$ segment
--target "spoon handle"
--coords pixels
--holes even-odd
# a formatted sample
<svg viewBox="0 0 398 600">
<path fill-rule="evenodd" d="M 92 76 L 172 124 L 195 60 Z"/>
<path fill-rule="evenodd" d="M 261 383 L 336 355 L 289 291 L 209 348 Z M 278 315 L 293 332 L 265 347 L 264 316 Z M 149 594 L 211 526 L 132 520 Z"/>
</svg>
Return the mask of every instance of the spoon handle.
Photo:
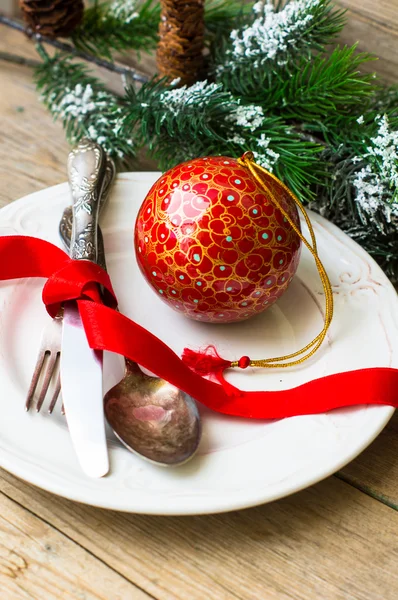
<svg viewBox="0 0 398 600">
<path fill-rule="evenodd" d="M 69 154 L 67 166 L 73 201 L 72 209 L 73 215 L 70 250 L 70 256 L 74 259 L 82 259 L 97 262 L 98 222 L 100 201 L 106 170 L 106 154 L 100 145 L 88 139 L 83 139 Z"/>
</svg>

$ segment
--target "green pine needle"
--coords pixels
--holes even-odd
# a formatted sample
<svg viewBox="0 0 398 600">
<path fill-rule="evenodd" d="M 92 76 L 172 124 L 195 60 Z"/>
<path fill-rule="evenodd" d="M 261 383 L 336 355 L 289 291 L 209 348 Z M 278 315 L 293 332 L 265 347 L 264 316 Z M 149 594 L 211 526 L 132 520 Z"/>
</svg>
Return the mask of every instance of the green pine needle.
<svg viewBox="0 0 398 600">
<path fill-rule="evenodd" d="M 269 29 L 263 28 L 256 53 L 242 45 L 242 54 L 233 54 L 234 40 L 243 40 L 242 33 L 253 35 L 251 26 L 259 14 L 252 13 L 252 4 L 244 5 L 238 0 L 206 0 L 206 40 L 210 80 L 181 88 L 167 87 L 165 81 L 154 79 L 137 90 L 130 86 L 122 97 L 112 92 L 84 66 L 58 54 L 51 58 L 42 53 L 43 63 L 36 71 L 36 81 L 44 102 L 54 117 L 62 121 L 68 139 L 73 143 L 85 135 L 94 139 L 122 163 L 126 163 L 144 146 L 164 170 L 182 161 L 206 155 L 239 156 L 248 150 L 253 151 L 257 162 L 270 170 L 305 202 L 338 225 L 372 254 L 394 281 L 398 279 L 398 86 L 385 88 L 372 76 L 361 72 L 362 65 L 373 57 L 356 52 L 356 47 L 327 49 L 344 25 L 344 11 L 334 9 L 330 0 L 276 0 L 276 14 L 266 7 L 267 24 L 277 35 L 273 40 Z M 155 0 L 142 0 L 133 19 L 122 15 L 123 2 L 101 2 L 86 11 L 83 23 L 72 38 L 78 48 L 111 60 L 114 53 L 130 50 L 152 51 L 156 46 L 160 9 Z M 285 22 L 280 15 L 291 18 Z"/>
<path fill-rule="evenodd" d="M 261 101 L 270 111 L 274 111 L 288 119 L 299 119 L 303 120 L 322 119 L 330 115 L 349 115 L 354 107 L 360 106 L 363 102 L 367 103 L 368 97 L 374 93 L 372 83 L 374 78 L 373 74 L 360 74 L 360 68 L 362 64 L 374 58 L 367 53 L 356 53 L 356 45 L 349 47 L 337 48 L 329 55 L 318 54 L 310 62 L 303 56 L 292 68 L 290 74 L 287 70 L 283 73 L 272 76 L 269 88 L 263 90 Z"/>
<path fill-rule="evenodd" d="M 284 75 L 289 66 L 294 65 L 299 57 L 308 59 L 316 52 L 324 51 L 327 45 L 331 43 L 343 29 L 345 22 L 345 10 L 335 10 L 330 0 L 320 0 L 320 2 L 302 3 L 302 9 L 294 19 L 286 17 L 284 27 L 286 31 L 291 27 L 291 32 L 284 37 L 279 50 L 272 35 L 267 42 L 260 34 L 261 28 L 260 19 L 258 13 L 253 13 L 251 20 L 253 30 L 250 43 L 242 33 L 247 30 L 247 24 L 245 20 L 235 32 L 235 38 L 241 39 L 240 52 L 234 51 L 234 40 L 229 40 L 221 45 L 215 53 L 212 69 L 223 82 L 226 88 L 250 101 L 257 101 L 259 90 L 270 87 L 272 76 Z M 279 12 L 288 10 L 293 3 L 288 2 L 274 12 L 276 20 Z M 295 28 L 295 21 L 299 17 L 309 17 L 300 28 Z M 268 28 L 272 28 L 272 19 L 265 26 L 263 35 L 267 34 Z M 277 37 L 280 25 L 275 24 Z M 258 42 L 254 41 L 258 37 Z"/>
<path fill-rule="evenodd" d="M 377 212 L 371 217 L 367 217 L 358 210 L 352 182 L 356 172 L 363 167 L 364 163 L 353 163 L 354 155 L 349 148 L 340 146 L 334 150 L 329 147 L 325 152 L 323 157 L 329 169 L 330 175 L 327 186 L 320 182 L 314 188 L 316 200 L 309 207 L 318 212 L 338 226 L 363 247 L 368 252 L 373 256 L 393 282 L 398 282 L 398 217 L 393 217 L 388 220 L 382 212 Z"/>
<path fill-rule="evenodd" d="M 232 29 L 242 25 L 243 22 L 247 22 L 252 12 L 253 2 L 244 2 L 244 0 L 206 0 L 205 5 L 205 26 L 206 36 L 205 40 L 207 45 L 212 42 L 216 45 L 220 44 L 222 39 L 228 37 Z"/>
<path fill-rule="evenodd" d="M 112 2 L 97 3 L 92 7 L 85 10 L 82 24 L 73 33 L 72 40 L 77 48 L 91 54 L 111 60 L 114 52 L 122 52 L 132 49 L 139 51 L 150 51 L 156 48 L 158 37 L 157 31 L 160 18 L 160 8 L 159 3 L 152 0 L 145 0 L 137 8 L 137 16 L 130 19 L 117 17 L 112 9 Z"/>
<path fill-rule="evenodd" d="M 99 142 L 110 155 L 122 162 L 136 155 L 135 145 L 131 137 L 119 135 L 124 117 L 124 105 L 120 98 L 107 90 L 105 86 L 96 78 L 90 75 L 85 65 L 78 63 L 71 63 L 71 58 L 56 54 L 53 58 L 45 60 L 41 66 L 36 69 L 35 74 L 36 85 L 41 94 L 42 100 L 56 119 L 61 119 L 68 141 L 73 144 L 85 136 Z"/>
<path fill-rule="evenodd" d="M 121 53 L 131 50 L 149 52 L 154 50 L 158 41 L 158 28 L 160 20 L 160 4 L 154 0 L 138 0 L 136 4 L 136 17 L 128 19 L 122 14 L 116 14 L 112 7 L 114 3 L 110 2 L 97 3 L 92 7 L 85 10 L 82 24 L 73 33 L 72 40 L 77 48 L 91 54 L 111 60 L 115 52 Z M 245 4 L 240 0 L 207 0 L 205 6 L 206 45 L 220 35 L 227 35 L 236 24 L 238 18 L 248 13 L 251 8 L 250 4 Z"/>
<path fill-rule="evenodd" d="M 236 119 L 236 114 L 242 107 L 240 101 L 224 90 L 220 85 L 203 82 L 187 88 L 171 91 L 162 81 L 153 81 L 144 85 L 138 93 L 131 87 L 125 92 L 128 105 L 127 115 L 124 121 L 125 135 L 134 136 L 139 145 L 147 145 L 153 156 L 159 163 L 162 169 L 167 169 L 181 161 L 212 154 L 216 155 L 239 156 L 249 149 L 261 155 L 262 150 L 258 143 L 259 138 L 266 139 L 268 145 L 265 156 L 271 151 L 271 157 L 278 155 L 278 159 L 275 163 L 275 173 L 296 193 L 306 201 L 313 196 L 309 187 L 326 174 L 326 166 L 319 161 L 318 156 L 323 146 L 305 139 L 283 123 L 278 117 L 262 117 L 253 130 L 249 122 L 246 126 L 239 125 Z"/>
</svg>

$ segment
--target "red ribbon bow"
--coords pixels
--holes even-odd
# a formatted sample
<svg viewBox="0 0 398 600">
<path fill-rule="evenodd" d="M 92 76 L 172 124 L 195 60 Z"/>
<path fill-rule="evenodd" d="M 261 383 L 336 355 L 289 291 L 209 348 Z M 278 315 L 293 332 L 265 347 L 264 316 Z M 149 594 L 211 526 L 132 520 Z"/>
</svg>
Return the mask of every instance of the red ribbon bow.
<svg viewBox="0 0 398 600">
<path fill-rule="evenodd" d="M 185 362 L 158 338 L 139 325 L 115 310 L 117 302 L 109 277 L 99 266 L 89 262 L 72 260 L 62 250 L 50 243 L 37 238 L 21 236 L 6 236 L 0 238 L 0 280 L 28 277 L 42 277 L 47 279 L 43 289 L 43 301 L 50 315 L 55 316 L 63 302 L 69 300 L 77 301 L 89 344 L 94 349 L 116 352 L 139 364 L 183 390 L 212 410 L 225 414 L 247 418 L 270 419 L 325 412 L 332 409 L 355 405 L 372 404 L 398 406 L 398 369 L 388 368 L 371 368 L 330 375 L 287 390 L 245 392 L 223 382 L 221 372 L 231 364 L 220 357 L 206 362 L 207 372 L 215 370 L 222 385 L 205 379 L 201 374 L 202 365 L 192 363 L 193 354 L 185 351 Z M 102 305 L 98 291 L 98 284 L 106 291 L 105 301 L 110 305 Z M 246 361 L 242 360 L 241 368 L 245 367 Z M 187 364 L 191 360 L 191 369 Z"/>
<path fill-rule="evenodd" d="M 100 267 L 94 263 L 88 261 L 68 259 L 67 263 L 49 277 L 43 289 L 42 298 L 47 310 L 52 318 L 56 315 L 65 301 L 70 300 L 81 300 L 85 299 L 100 303 L 97 284 L 103 286 L 105 293 L 104 299 L 106 304 L 116 308 L 117 302 L 108 274 Z"/>
</svg>

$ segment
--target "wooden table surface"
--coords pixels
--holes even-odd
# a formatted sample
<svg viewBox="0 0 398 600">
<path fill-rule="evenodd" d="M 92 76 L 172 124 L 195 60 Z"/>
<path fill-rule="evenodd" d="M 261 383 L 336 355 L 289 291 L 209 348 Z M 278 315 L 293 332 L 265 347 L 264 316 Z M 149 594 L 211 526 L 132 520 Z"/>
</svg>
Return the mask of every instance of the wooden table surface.
<svg viewBox="0 0 398 600">
<path fill-rule="evenodd" d="M 120 513 L 90 507 L 57 497 L 23 482 L 0 469 L 0 600 L 34 599 L 139 600 L 153 598 L 161 600 L 396 600 L 398 596 L 398 417 L 397 413 L 376 441 L 346 468 L 311 488 L 271 504 L 223 515 L 192 517 L 151 517 Z M 28 68 L 0 63 L 0 207 L 28 193 L 65 180 L 65 160 L 68 150 L 60 124 L 54 123 L 38 100 Z M 344 0 L 343 4 L 352 10 L 343 42 L 351 43 L 360 38 L 360 48 L 379 53 L 378 72 L 391 81 L 396 78 L 398 34 L 398 0 L 381 1 L 363 0 L 360 9 L 354 0 Z M 0 49 L 32 55 L 31 46 L 18 34 L 2 28 L 0 32 Z"/>
</svg>

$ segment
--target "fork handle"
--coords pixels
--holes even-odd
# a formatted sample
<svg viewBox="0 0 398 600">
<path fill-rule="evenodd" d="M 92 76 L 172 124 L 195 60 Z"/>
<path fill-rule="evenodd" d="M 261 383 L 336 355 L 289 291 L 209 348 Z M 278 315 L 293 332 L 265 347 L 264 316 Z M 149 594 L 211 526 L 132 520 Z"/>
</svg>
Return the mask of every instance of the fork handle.
<svg viewBox="0 0 398 600">
<path fill-rule="evenodd" d="M 100 202 L 106 170 L 106 154 L 100 145 L 88 139 L 83 139 L 78 144 L 69 154 L 67 167 L 73 202 L 72 208 L 73 212 L 73 221 L 71 237 L 70 256 L 74 259 L 83 259 L 97 262 L 98 248 L 98 221 Z"/>
</svg>

